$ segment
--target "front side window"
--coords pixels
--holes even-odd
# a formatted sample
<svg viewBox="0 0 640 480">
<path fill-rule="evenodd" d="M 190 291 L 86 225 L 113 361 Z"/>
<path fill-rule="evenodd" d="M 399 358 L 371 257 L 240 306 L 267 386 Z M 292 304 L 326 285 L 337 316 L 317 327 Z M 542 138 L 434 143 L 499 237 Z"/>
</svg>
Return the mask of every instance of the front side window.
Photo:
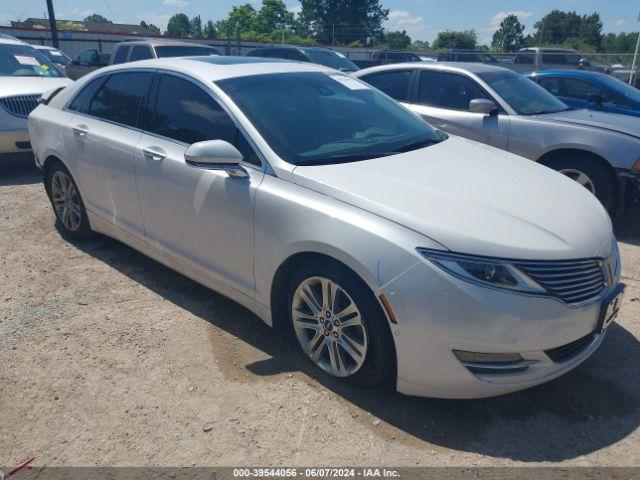
<svg viewBox="0 0 640 480">
<path fill-rule="evenodd" d="M 399 101 L 405 102 L 409 102 L 409 89 L 412 72 L 411 70 L 396 70 L 392 71 L 387 71 L 379 73 L 375 73 L 361 78 L 368 83 L 386 94 Z"/>
<path fill-rule="evenodd" d="M 188 144 L 209 140 L 223 140 L 235 145 L 243 156 L 244 161 L 255 164 L 261 164 L 255 153 L 227 113 L 208 93 L 190 81 L 171 75 L 161 75 L 158 87 L 155 108 L 148 117 L 148 123 L 143 127 L 150 132 Z"/>
<path fill-rule="evenodd" d="M 418 102 L 423 105 L 433 106 L 442 108 L 468 111 L 470 100 L 481 98 L 485 99 L 488 97 L 480 87 L 479 87 L 470 79 L 461 75 L 452 73 L 431 71 L 421 71 Z"/>
<path fill-rule="evenodd" d="M 130 61 L 134 61 L 148 59 L 154 58 L 153 57 L 151 50 L 148 46 L 144 46 L 138 45 L 133 48 L 130 57 Z"/>
<path fill-rule="evenodd" d="M 95 65 L 99 63 L 99 56 L 97 50 L 85 50 L 78 55 L 77 60 L 80 64 L 85 65 Z"/>
<path fill-rule="evenodd" d="M 47 57 L 31 46 L 22 44 L 13 44 L 7 43 L 0 45 L 0 76 L 29 77 L 62 77 L 63 75 Z"/>
<path fill-rule="evenodd" d="M 592 83 L 576 78 L 566 77 L 562 79 L 562 91 L 564 96 L 585 101 L 588 101 L 590 96 L 594 95 L 597 96 L 600 94 L 600 88 Z"/>
<path fill-rule="evenodd" d="M 101 76 L 91 81 L 86 85 L 82 89 L 70 103 L 68 109 L 76 112 L 88 114 L 89 112 L 89 106 L 93 97 L 105 81 L 107 77 L 105 76 Z"/>
<path fill-rule="evenodd" d="M 526 51 L 522 51 L 516 55 L 514 62 L 517 64 L 534 64 L 535 56 L 535 52 L 530 50 L 524 50 Z"/>
<path fill-rule="evenodd" d="M 244 113 L 278 156 L 287 162 L 296 165 L 312 165 L 342 163 L 370 159 L 423 148 L 442 141 L 445 137 L 394 101 L 359 80 L 340 73 L 328 74 L 321 72 L 291 72 L 285 73 L 253 75 L 222 80 L 217 83 Z"/>
<path fill-rule="evenodd" d="M 115 54 L 114 61 L 113 63 L 116 64 L 124 63 L 126 60 L 127 55 L 129 50 L 129 45 L 119 46 Z"/>
<path fill-rule="evenodd" d="M 568 110 L 568 106 L 554 96 L 543 87 L 525 77 L 509 71 L 494 71 L 490 72 L 480 73 L 477 75 L 485 82 L 507 103 L 519 114 L 526 115 L 553 113 Z"/>
<path fill-rule="evenodd" d="M 561 96 L 562 92 L 560 86 L 560 79 L 556 77 L 544 77 L 539 79 L 539 85 L 541 86 L 551 93 L 556 96 Z"/>
<path fill-rule="evenodd" d="M 103 119 L 129 126 L 136 127 L 138 111 L 151 77 L 151 73 L 145 72 L 128 72 L 111 75 L 98 90 L 89 103 L 88 114 Z"/>
</svg>

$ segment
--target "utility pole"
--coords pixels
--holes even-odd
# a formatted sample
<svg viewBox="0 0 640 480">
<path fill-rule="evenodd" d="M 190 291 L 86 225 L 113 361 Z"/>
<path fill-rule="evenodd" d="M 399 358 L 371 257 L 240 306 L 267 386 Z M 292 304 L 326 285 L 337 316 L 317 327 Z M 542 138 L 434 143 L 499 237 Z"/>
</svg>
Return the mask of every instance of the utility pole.
<svg viewBox="0 0 640 480">
<path fill-rule="evenodd" d="M 635 86 L 635 81 L 637 74 L 637 70 L 638 66 L 637 62 L 640 46 L 640 33 L 639 31 L 634 55 L 630 77 L 629 81 L 629 85 Z M 640 13 L 638 17 L 638 22 L 640 22 Z"/>
<path fill-rule="evenodd" d="M 284 45 L 285 35 L 285 23 L 283 22 L 277 24 L 277 27 L 281 29 L 281 45 Z"/>
<path fill-rule="evenodd" d="M 335 45 L 335 23 L 332 23 L 332 45 Z"/>
<path fill-rule="evenodd" d="M 53 4 L 53 0 L 47 0 L 47 5 L 51 32 L 52 38 L 53 47 L 57 49 L 59 48 L 59 43 L 57 27 L 54 9 Z"/>
</svg>

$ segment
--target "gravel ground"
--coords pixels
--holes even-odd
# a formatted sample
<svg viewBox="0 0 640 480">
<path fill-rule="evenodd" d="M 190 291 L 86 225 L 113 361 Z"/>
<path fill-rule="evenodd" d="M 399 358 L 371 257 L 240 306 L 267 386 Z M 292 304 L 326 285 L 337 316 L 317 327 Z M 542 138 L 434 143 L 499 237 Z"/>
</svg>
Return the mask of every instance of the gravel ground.
<svg viewBox="0 0 640 480">
<path fill-rule="evenodd" d="M 26 168 L 0 170 L 0 465 L 12 465 L 31 453 L 39 466 L 210 466 L 347 465 L 404 466 L 427 465 L 486 466 L 533 465 L 640 466 L 640 374 L 640 209 L 629 210 L 617 223 L 628 293 L 620 316 L 597 353 L 575 371 L 548 384 L 504 397 L 474 401 L 449 401 L 406 397 L 392 392 L 363 390 L 334 382 L 311 369 L 291 343 L 280 338 L 243 307 L 188 280 L 116 241 L 101 237 L 82 243 L 67 243 L 58 232 L 37 171 Z"/>
</svg>

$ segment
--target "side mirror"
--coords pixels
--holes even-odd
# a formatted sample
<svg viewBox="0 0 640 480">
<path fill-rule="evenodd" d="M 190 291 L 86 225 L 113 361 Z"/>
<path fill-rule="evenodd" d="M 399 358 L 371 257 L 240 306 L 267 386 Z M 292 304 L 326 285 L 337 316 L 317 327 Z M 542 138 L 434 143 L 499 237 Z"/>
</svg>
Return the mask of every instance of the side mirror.
<svg viewBox="0 0 640 480">
<path fill-rule="evenodd" d="M 240 164 L 243 159 L 242 155 L 231 143 L 221 140 L 211 140 L 194 143 L 184 152 L 185 161 L 188 165 L 197 168 L 213 170 L 223 170 L 228 173 L 230 177 L 243 178 L 248 176 L 247 172 Z"/>
<path fill-rule="evenodd" d="M 602 99 L 600 94 L 596 93 L 591 93 L 587 95 L 587 100 L 589 104 L 597 105 L 601 105 L 602 103 Z"/>
<path fill-rule="evenodd" d="M 494 102 L 490 100 L 486 99 L 478 98 L 470 101 L 469 106 L 469 111 L 475 113 L 479 113 L 487 115 L 494 115 L 498 113 L 498 109 Z"/>
<path fill-rule="evenodd" d="M 580 68 L 587 67 L 591 66 L 591 61 L 585 58 L 580 58 L 578 65 Z"/>
</svg>

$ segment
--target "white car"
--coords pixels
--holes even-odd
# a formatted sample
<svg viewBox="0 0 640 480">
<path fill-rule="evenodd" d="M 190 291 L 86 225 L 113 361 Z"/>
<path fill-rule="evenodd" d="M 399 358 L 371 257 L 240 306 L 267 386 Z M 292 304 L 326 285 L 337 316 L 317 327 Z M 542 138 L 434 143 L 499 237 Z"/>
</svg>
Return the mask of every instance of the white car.
<svg viewBox="0 0 640 480">
<path fill-rule="evenodd" d="M 551 170 L 501 150 L 437 131 L 382 93 L 353 77 L 318 65 L 262 59 L 213 56 L 148 60 L 105 68 L 88 75 L 35 109 L 28 120 L 37 161 L 60 226 L 71 236 L 83 238 L 96 231 L 114 237 L 191 278 L 241 303 L 269 325 L 292 330 L 308 358 L 329 375 L 367 385 L 391 380 L 400 392 L 415 395 L 466 398 L 502 394 L 546 382 L 577 366 L 597 349 L 617 311 L 624 288 L 620 282 L 620 260 L 609 217 L 597 200 L 579 184 Z"/>
<path fill-rule="evenodd" d="M 50 61 L 33 47 L 12 37 L 0 35 L 0 164 L 22 160 L 31 162 L 33 158 L 27 130 L 27 116 L 36 107 L 41 96 L 44 92 L 66 86 L 72 82 Z"/>
<path fill-rule="evenodd" d="M 50 46 L 42 45 L 33 45 L 34 48 L 43 54 L 52 62 L 63 69 L 72 63 L 72 59 L 66 54 L 60 50 Z"/>
</svg>

